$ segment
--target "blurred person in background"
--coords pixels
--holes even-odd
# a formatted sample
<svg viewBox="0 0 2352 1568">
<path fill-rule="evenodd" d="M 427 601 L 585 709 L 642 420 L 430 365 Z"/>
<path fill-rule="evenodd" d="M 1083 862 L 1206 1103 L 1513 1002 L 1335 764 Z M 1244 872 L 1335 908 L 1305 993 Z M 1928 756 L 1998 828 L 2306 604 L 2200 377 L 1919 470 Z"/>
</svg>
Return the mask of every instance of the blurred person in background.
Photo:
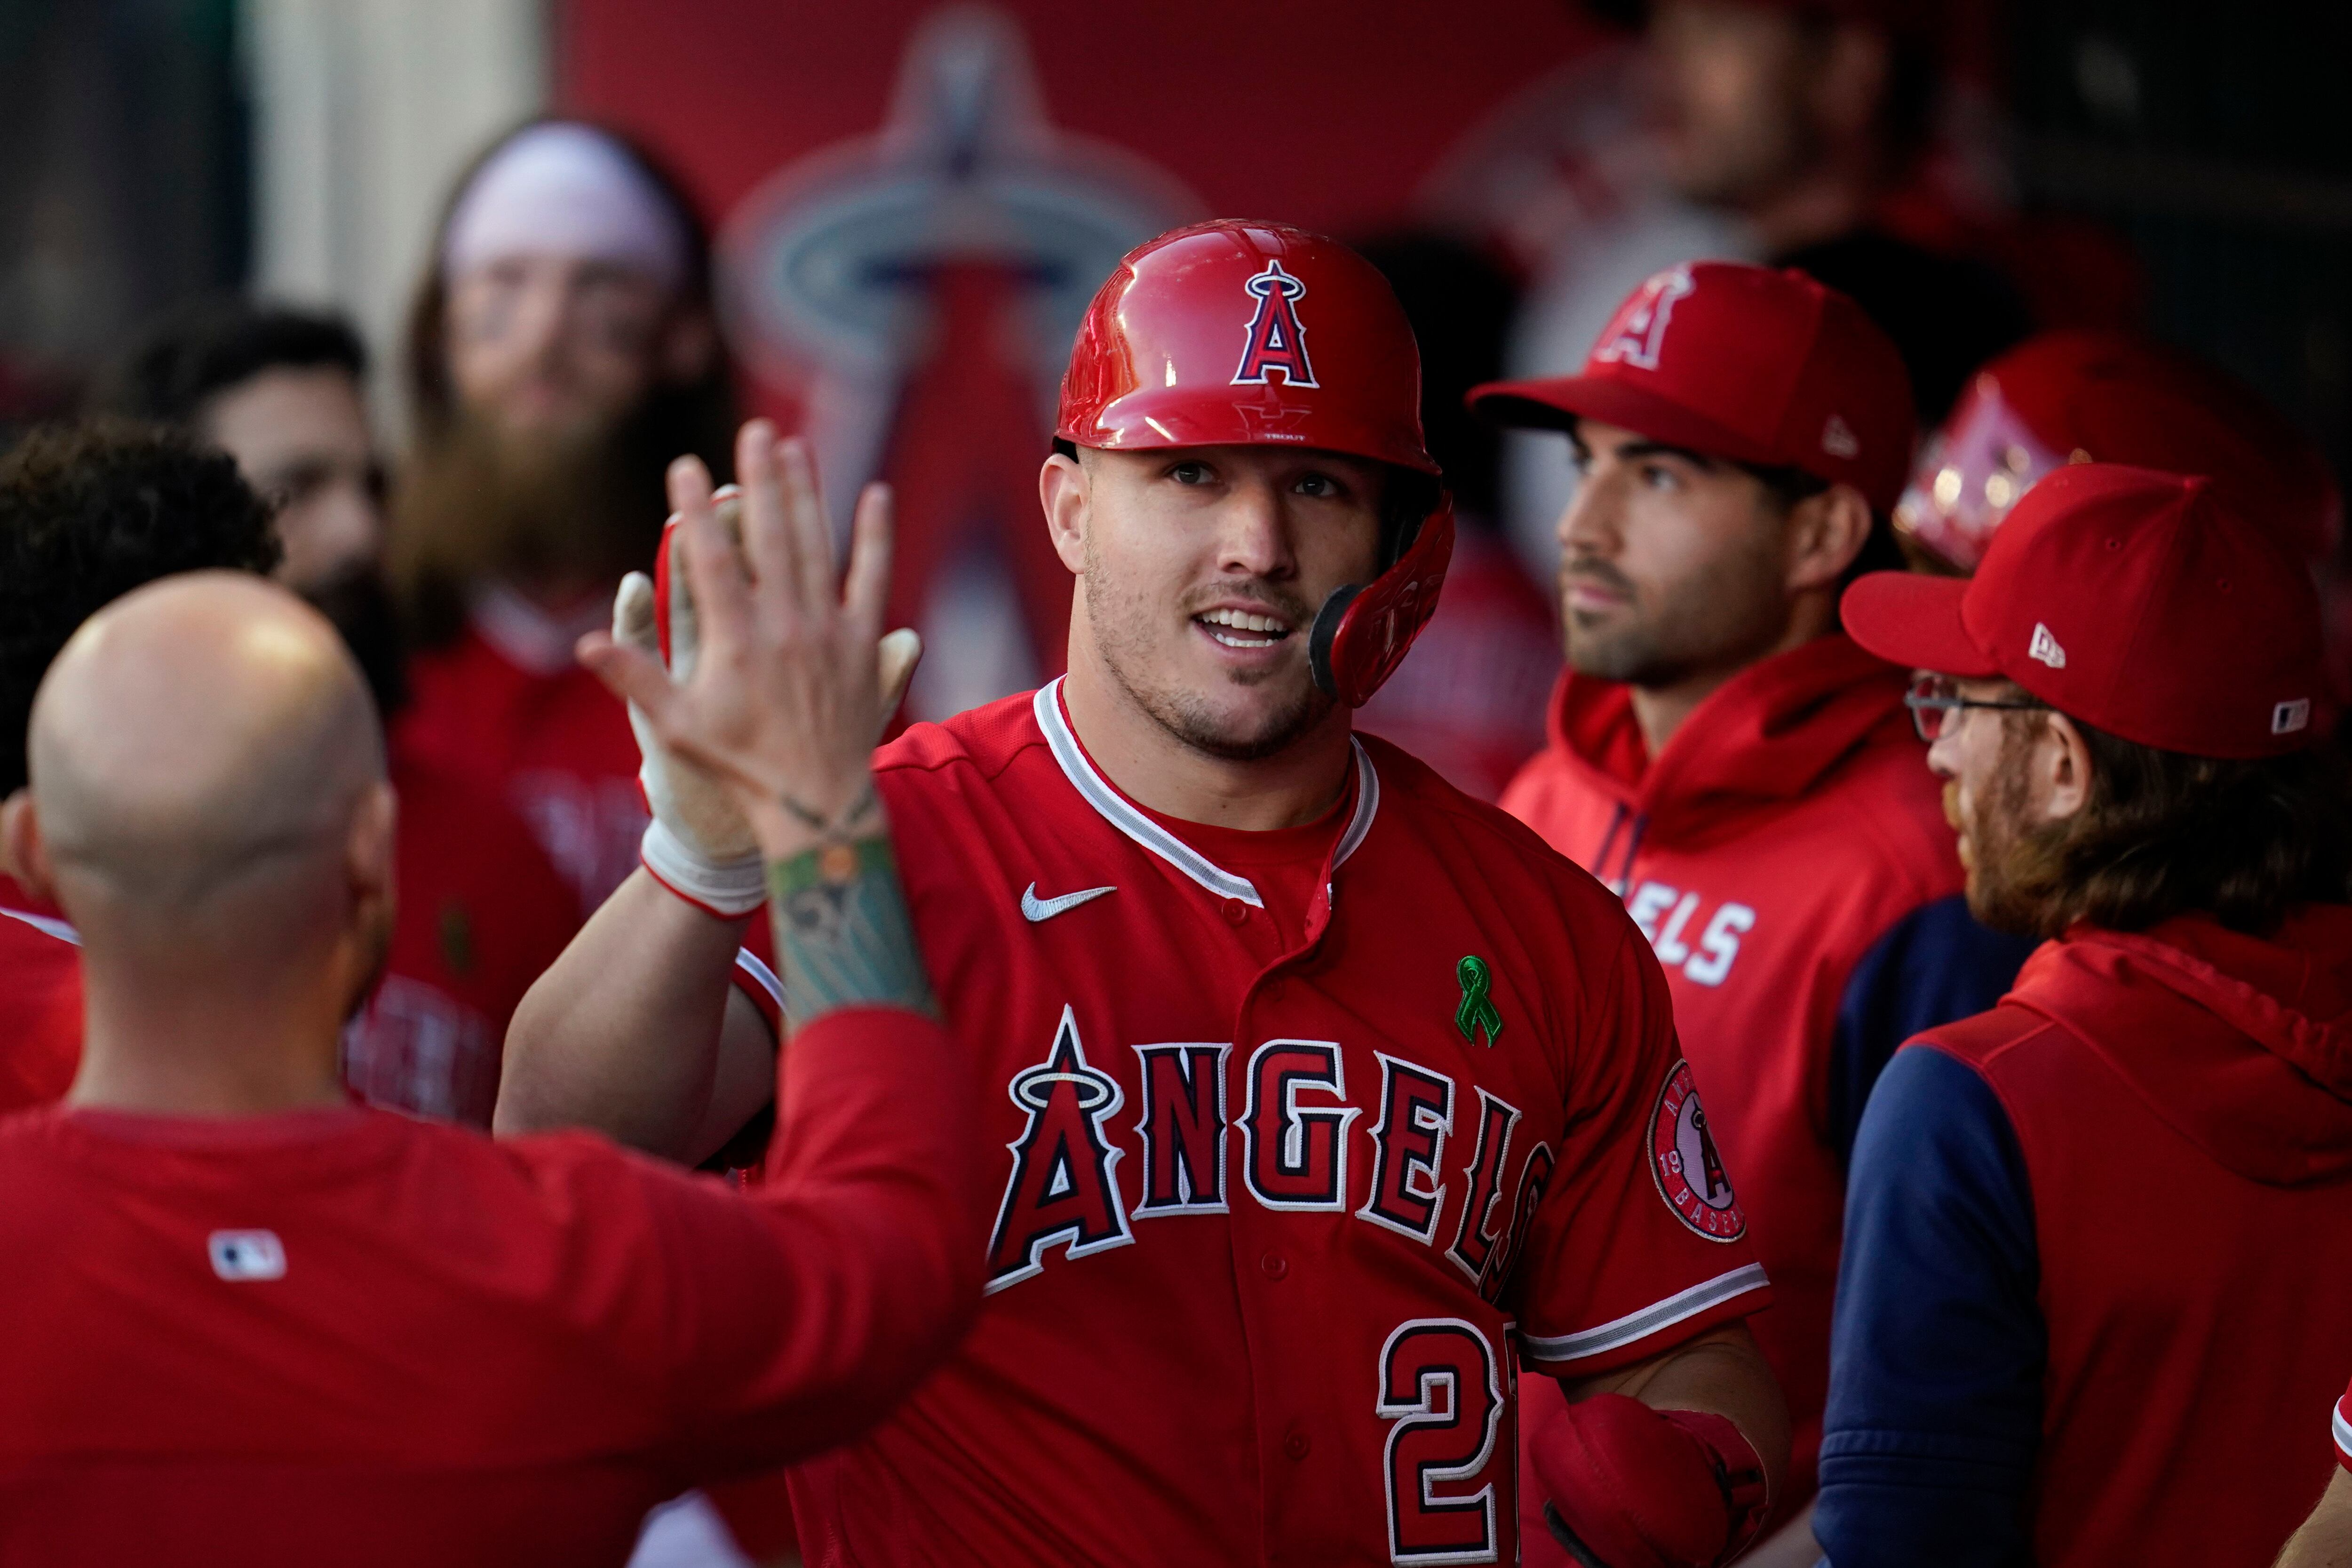
<svg viewBox="0 0 2352 1568">
<path fill-rule="evenodd" d="M 1495 801 L 1518 769 L 1542 745 L 1544 702 L 1559 669 L 1559 653 L 1552 609 L 1499 531 L 1498 432 L 1469 413 L 1463 397 L 1472 387 L 1500 375 L 1504 340 L 1517 295 L 1509 276 L 1480 249 L 1444 235 L 1406 232 L 1370 240 L 1358 248 L 1390 280 L 1423 348 L 1422 418 L 1428 446 L 1454 498 L 1457 537 L 1439 606 L 1408 660 L 1357 715 L 1358 727 L 1388 738 L 1435 768 L 1449 783 L 1484 801 Z"/>
<path fill-rule="evenodd" d="M 2191 354 L 2136 334 L 2111 330 L 2065 329 L 2039 334 L 1983 365 L 1945 423 L 1924 444 L 1893 519 L 1913 563 L 1931 572 L 1963 575 L 1975 572 L 2001 521 L 2035 481 L 2069 462 L 2119 463 L 2211 479 L 2215 499 L 2233 513 L 2267 531 L 2297 560 L 2314 567 L 2333 560 L 2342 533 L 2342 497 L 2324 453 L 2254 389 Z"/>
<path fill-rule="evenodd" d="M 662 477 L 669 459 L 690 451 L 723 471 L 732 423 L 728 371 L 713 323 L 707 238 L 685 195 L 639 151 L 610 131 L 553 120 L 529 125 L 490 148 L 457 185 L 437 233 L 405 344 L 414 443 L 396 490 L 390 562 L 418 645 L 409 669 L 413 700 L 398 723 L 402 743 L 490 784 L 520 811 L 587 912 L 635 868 L 646 817 L 637 786 L 638 753 L 621 705 L 572 658 L 578 636 L 605 626 L 619 577 L 650 561 L 667 512 Z"/>
<path fill-rule="evenodd" d="M 2212 479 L 2216 499 L 2265 531 L 2313 573 L 2322 595 L 2330 691 L 2339 712 L 2352 702 L 2352 613 L 2340 564 L 2343 504 L 2334 472 L 2319 447 L 2257 391 L 2196 356 L 2134 333 L 2101 329 L 2068 329 L 2039 334 L 1985 364 L 1944 424 L 1925 444 L 1894 519 L 1912 563 L 1926 571 L 1965 574 L 1974 571 L 2000 521 L 2033 482 L 2069 462 L 2117 462 Z"/>
<path fill-rule="evenodd" d="M 284 555 L 276 575 L 334 621 L 367 677 L 379 713 L 396 734 L 408 698 L 399 634 L 383 568 L 384 475 L 367 415 L 365 350 L 340 319 L 222 301 L 184 310 L 152 328 L 111 375 L 107 399 L 119 413 L 177 426 L 227 452 L 270 509 Z M 402 900 L 384 978 L 345 1033 L 345 1069 L 352 1089 L 375 1103 L 487 1128 L 495 1101 L 501 1045 L 513 1008 L 579 925 L 578 900 L 501 793 L 409 743 L 394 742 L 389 766 L 403 803 L 397 842 Z M 78 597 L 70 585 L 58 585 L 67 604 Z"/>
<path fill-rule="evenodd" d="M 382 964 L 394 917 L 395 799 L 365 686 L 331 625 L 287 592 L 250 575 L 206 572 L 142 588 L 90 619 L 49 668 L 33 708 L 29 789 L 0 811 L 11 859 L 82 931 L 89 1000 L 88 1046 L 66 1103 L 0 1120 L 0 1247 L 42 1265 L 0 1272 L 0 1562 L 216 1564 L 620 1564 L 648 1506 L 693 1481 L 808 1456 L 870 1426 L 955 1343 L 979 1301 L 982 1246 L 971 1094 L 940 1024 L 895 879 L 875 877 L 865 922 L 798 924 L 782 950 L 795 1010 L 778 1070 L 785 1138 L 766 1187 L 753 1199 L 577 1134 L 509 1142 L 351 1103 L 338 1078 L 338 1032 Z M 838 805 L 870 788 L 870 740 L 881 719 L 870 654 L 880 585 L 840 606 L 824 561 L 822 590 L 783 611 L 776 578 L 730 599 L 703 595 L 716 656 L 663 709 L 666 739 L 722 761 L 777 875 L 803 874 L 829 849 L 888 867 L 887 826 L 825 838 L 783 814 L 775 798 Z M 789 543 L 762 541 L 763 558 L 795 564 Z M 789 615 L 801 637 L 769 636 Z"/>
<path fill-rule="evenodd" d="M 26 786 L 26 734 L 35 692 L 59 648 L 89 616 L 121 595 L 165 574 L 210 568 L 271 573 L 282 559 L 269 515 L 226 458 L 201 450 L 187 439 L 139 426 L 104 424 L 89 426 L 37 428 L 0 459 L 0 797 L 14 798 Z M 68 1089 L 81 1056 L 84 1009 L 78 932 L 52 900 L 25 887 L 0 848 L 0 1113 L 54 1101 Z"/>
<path fill-rule="evenodd" d="M 1947 90 L 1937 53 L 1946 9 L 1936 0 L 1660 0 L 1624 7 L 1642 26 L 1639 77 L 1647 106 L 1619 162 L 1646 171 L 1657 187 L 1618 227 L 1575 234 L 1541 268 L 1510 345 L 1510 374 L 1521 379 L 1572 374 L 1623 295 L 1647 275 L 1688 259 L 1725 259 L 1800 268 L 1855 300 L 1894 342 L 1904 360 L 1920 427 L 1940 420 L 1977 365 L 2031 331 L 2036 314 L 2010 276 L 1978 257 L 2046 254 L 2014 243 L 2007 219 L 1948 174 L 1954 151 L 1937 137 Z M 1545 531 L 1567 506 L 1575 483 L 1544 446 L 1516 438 L 1507 445 L 1509 521 L 1523 554 L 1550 563 Z M 2072 310 L 2080 285 L 2043 289 L 2043 310 Z M 2105 299 L 2131 292 L 2107 284 Z"/>
<path fill-rule="evenodd" d="M 383 544 L 385 475 L 369 422 L 364 386 L 367 355 L 357 335 L 341 319 L 221 300 L 191 307 L 151 327 L 107 378 L 99 400 L 110 414 L 183 427 L 200 441 L 228 452 L 271 510 L 283 553 L 278 575 L 298 592 L 310 592 L 379 561 Z"/>
<path fill-rule="evenodd" d="M 1655 277 L 1627 299 L 1577 377 L 1488 384 L 1472 395 L 1478 412 L 1507 425 L 1562 431 L 1581 480 L 1559 525 L 1567 670 L 1552 700 L 1549 744 L 1511 784 L 1501 804 L 1618 892 L 1664 965 L 1682 1044 L 1710 1095 L 1710 1126 L 1741 1192 L 1776 1300 L 1754 1330 L 1787 1394 L 1796 1432 L 1790 1486 L 1778 1501 L 1786 1528 L 1749 1560 L 1812 1562 L 1804 1523 L 1823 1405 L 1848 1151 L 1872 1079 L 1895 1049 L 1918 1029 L 1991 1005 L 2028 947 L 1972 921 L 1933 781 L 1921 776 L 1903 698 L 1906 678 L 1840 632 L 1836 595 L 1858 571 L 1899 560 L 1886 520 L 1911 460 L 1911 403 L 1895 348 L 1855 303 L 1800 272 L 1701 262 Z M 1532 1379 L 1526 1419 L 1539 1424 L 1558 1407 Z"/>
<path fill-rule="evenodd" d="M 1899 234 L 1887 205 L 1929 144 L 1939 93 L 1936 44 L 1941 8 L 1930 0 L 1657 0 L 1645 32 L 1659 91 L 1665 178 L 1685 198 L 1735 216 L 1767 265 L 1798 268 L 1854 300 L 1894 342 L 1903 357 L 1922 425 L 1940 419 L 1977 366 L 2031 330 L 2031 312 L 2018 289 L 1989 265 L 1929 249 Z"/>
<path fill-rule="evenodd" d="M 2227 511 L 2212 481 L 2104 463 L 2064 466 L 2034 485 L 1996 532 L 1971 580 L 1874 574 L 1846 591 L 1844 621 L 1857 642 L 1923 675 L 1909 696 L 1968 872 L 1969 904 L 1985 922 L 2042 942 L 2009 994 L 1987 1013 L 1926 1030 L 1882 1074 L 1854 1145 L 1816 1531 L 1834 1568 L 1922 1563 L 2082 1568 L 2263 1562 L 2310 1506 L 2328 1470 L 2318 1443 L 2278 1441 L 2317 1417 L 2341 1385 L 2352 1321 L 2341 1261 L 2352 1253 L 2352 861 L 2339 759 L 2315 742 L 2324 705 L 2318 602 L 2306 573 L 2262 530 Z"/>
</svg>

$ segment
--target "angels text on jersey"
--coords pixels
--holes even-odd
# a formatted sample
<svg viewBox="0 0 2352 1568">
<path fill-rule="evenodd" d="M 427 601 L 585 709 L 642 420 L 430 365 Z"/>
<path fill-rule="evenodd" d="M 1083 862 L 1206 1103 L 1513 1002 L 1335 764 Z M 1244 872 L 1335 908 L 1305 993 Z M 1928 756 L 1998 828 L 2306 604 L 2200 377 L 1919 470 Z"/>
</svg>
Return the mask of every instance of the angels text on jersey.
<svg viewBox="0 0 2352 1568">
<path fill-rule="evenodd" d="M 1350 1084 L 1347 1055 L 1337 1041 L 1278 1038 L 1238 1047 L 1223 1041 L 1132 1044 L 1139 1103 L 1133 1106 L 1098 1043 L 1090 1048 L 1067 1005 L 1043 1059 L 1013 1074 L 1006 1091 L 1024 1115 L 989 1247 L 991 1292 L 1038 1276 L 1057 1247 L 1072 1261 L 1137 1242 L 1139 1227 L 1160 1216 L 1226 1213 L 1238 1201 L 1276 1211 L 1350 1212 L 1363 1222 L 1444 1254 L 1469 1287 L 1494 1300 L 1555 1165 L 1552 1148 L 1522 1133 L 1523 1109 L 1444 1072 L 1375 1050 L 1378 1082 Z M 1118 1136 L 1124 1131 L 1139 1152 L 1131 1171 Z"/>
<path fill-rule="evenodd" d="M 1687 979 L 1707 986 L 1722 985 L 1738 954 L 1743 936 L 1756 926 L 1757 911 L 1746 904 L 1726 900 L 1708 909 L 1706 897 L 1696 889 L 1680 889 L 1654 880 L 1643 880 L 1623 896 L 1629 916 L 1650 942 L 1663 967 L 1680 971 Z"/>
</svg>

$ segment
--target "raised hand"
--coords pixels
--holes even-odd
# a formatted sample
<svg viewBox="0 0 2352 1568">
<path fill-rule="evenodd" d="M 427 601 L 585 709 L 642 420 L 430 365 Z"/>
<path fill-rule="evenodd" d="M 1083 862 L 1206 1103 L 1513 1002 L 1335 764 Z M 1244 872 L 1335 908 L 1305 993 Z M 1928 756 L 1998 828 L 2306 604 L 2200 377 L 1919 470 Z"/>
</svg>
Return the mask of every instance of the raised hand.
<svg viewBox="0 0 2352 1568">
<path fill-rule="evenodd" d="M 683 899 L 721 917 L 740 916 L 767 898 L 764 860 L 751 826 L 716 775 L 663 745 L 642 707 L 630 701 L 627 712 L 643 758 L 639 777 L 652 816 L 640 851 L 645 867 L 665 886 Z M 700 652 L 699 616 L 690 587 L 681 514 L 673 513 L 661 537 L 661 567 L 656 577 L 635 572 L 625 577 L 615 598 L 613 639 L 661 660 L 673 684 L 689 680 Z M 920 638 L 903 627 L 882 637 L 877 652 L 883 712 L 896 711 L 920 655 Z M 712 493 L 713 511 L 730 541 L 740 547 L 743 501 L 740 488 L 730 484 Z"/>
<path fill-rule="evenodd" d="M 741 429 L 735 459 L 741 484 L 740 547 L 730 537 L 703 465 L 689 457 L 671 465 L 668 487 L 696 618 L 693 666 L 676 681 L 655 652 L 598 633 L 582 640 L 580 658 L 637 710 L 656 744 L 715 780 L 751 828 L 763 857 L 791 1016 L 796 1026 L 835 1007 L 855 1004 L 931 1007 L 900 894 L 884 816 L 872 786 L 870 752 L 887 713 L 877 647 L 890 554 L 891 513 L 887 489 L 869 485 L 856 508 L 848 571 L 836 588 L 831 533 L 806 447 L 755 419 Z"/>
</svg>

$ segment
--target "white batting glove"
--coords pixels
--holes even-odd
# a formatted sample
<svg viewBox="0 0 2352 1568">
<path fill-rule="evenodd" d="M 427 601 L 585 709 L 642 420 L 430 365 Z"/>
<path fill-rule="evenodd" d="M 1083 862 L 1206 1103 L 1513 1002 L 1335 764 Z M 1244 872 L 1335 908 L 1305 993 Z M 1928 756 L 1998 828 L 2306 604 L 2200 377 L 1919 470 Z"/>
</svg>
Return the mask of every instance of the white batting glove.
<svg viewBox="0 0 2352 1568">
<path fill-rule="evenodd" d="M 740 918 L 761 906 L 767 895 L 764 861 L 751 826 L 714 776 L 661 746 L 640 707 L 628 704 L 630 722 L 641 752 L 640 784 L 653 816 L 641 842 L 641 861 L 654 877 L 677 896 L 721 918 Z M 634 647 L 664 663 L 674 684 L 691 678 L 698 647 L 698 616 L 681 560 L 667 563 L 669 646 L 666 659 L 660 646 L 655 582 L 643 573 L 630 573 L 623 580 L 614 603 L 613 636 L 615 642 Z M 895 712 L 921 653 L 919 636 L 903 627 L 882 637 L 877 647 L 884 713 Z M 729 485 L 714 494 L 719 521 L 740 535 L 740 491 Z M 678 549 L 677 531 L 665 530 L 662 549 Z"/>
</svg>

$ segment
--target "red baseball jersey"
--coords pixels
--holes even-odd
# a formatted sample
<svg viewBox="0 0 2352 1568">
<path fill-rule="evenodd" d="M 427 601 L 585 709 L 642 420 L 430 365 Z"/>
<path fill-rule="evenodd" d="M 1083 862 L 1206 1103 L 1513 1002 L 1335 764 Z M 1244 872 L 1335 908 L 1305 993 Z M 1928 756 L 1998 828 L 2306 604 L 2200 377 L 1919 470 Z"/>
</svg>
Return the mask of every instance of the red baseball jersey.
<svg viewBox="0 0 2352 1568">
<path fill-rule="evenodd" d="M 79 1064 L 82 1025 L 82 1007 L 78 937 L 55 906 L 33 899 L 11 879 L 0 874 L 0 1114 L 59 1099 L 69 1087 Z"/>
<path fill-rule="evenodd" d="M 411 701 L 394 720 L 396 743 L 488 784 L 521 816 L 579 899 L 581 914 L 591 913 L 638 863 L 639 842 L 648 818 L 636 777 L 641 760 L 622 704 L 572 654 L 577 636 L 605 623 L 601 610 L 571 623 L 554 620 L 508 592 L 493 590 L 482 595 L 467 626 L 453 643 L 415 654 L 410 664 Z"/>
<path fill-rule="evenodd" d="M 398 912 L 383 979 L 343 1036 L 344 1080 L 370 1102 L 487 1129 L 495 1105 L 505 1031 L 523 994 L 561 952 L 580 924 L 578 902 L 521 821 L 497 793 L 466 775 L 395 746 L 390 773 L 399 799 L 397 857 Z"/>
<path fill-rule="evenodd" d="M 992 1215 L 982 1321 L 951 1362 L 872 1436 L 793 1473 L 801 1548 L 811 1563 L 1508 1563 L 1517 1559 L 1516 1365 L 1576 1376 L 1643 1359 L 1765 1304 L 1766 1288 L 1678 1048 L 1658 963 L 1614 897 L 1524 828 L 1380 740 L 1357 742 L 1349 796 L 1319 832 L 1257 836 L 1191 828 L 1141 810 L 1097 771 L 1067 722 L 1055 685 L 908 732 L 877 754 L 877 771 L 926 959 L 981 1096 Z M 1265 844 L 1249 874 L 1212 856 Z"/>
<path fill-rule="evenodd" d="M 783 1165 L 758 1200 L 575 1133 L 507 1142 L 360 1106 L 246 1119 L 175 1119 L 49 1107 L 0 1121 L 0 1248 L 18 1260 L 0 1279 L 0 1568 L 79 1564 L 621 1564 L 648 1506 L 695 1482 L 807 1454 L 866 1425 L 931 1366 L 968 1321 L 979 1279 L 971 1091 L 940 1027 L 912 1014 L 866 1010 L 835 1014 L 797 1035 L 785 1059 Z"/>
</svg>

